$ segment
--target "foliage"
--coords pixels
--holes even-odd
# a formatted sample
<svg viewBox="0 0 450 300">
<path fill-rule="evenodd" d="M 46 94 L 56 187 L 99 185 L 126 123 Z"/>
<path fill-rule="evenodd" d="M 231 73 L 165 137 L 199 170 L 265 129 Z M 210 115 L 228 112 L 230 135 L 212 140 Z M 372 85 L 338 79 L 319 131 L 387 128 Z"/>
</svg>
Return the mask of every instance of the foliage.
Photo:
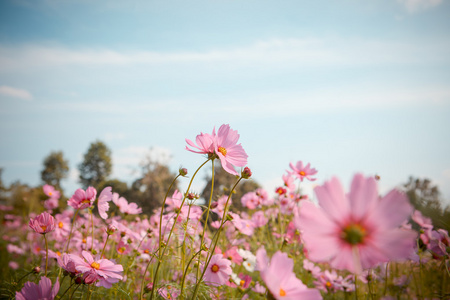
<svg viewBox="0 0 450 300">
<path fill-rule="evenodd" d="M 89 186 L 97 187 L 101 184 L 108 179 L 112 171 L 111 151 L 104 143 L 100 141 L 95 142 L 91 143 L 89 149 L 84 155 L 83 161 L 78 167 L 80 174 L 79 176 L 80 182 L 85 189 Z"/>
<path fill-rule="evenodd" d="M 41 178 L 44 183 L 51 185 L 58 189 L 61 189 L 60 183 L 62 179 L 67 178 L 69 169 L 68 160 L 64 159 L 62 151 L 58 151 L 52 152 L 44 159 L 43 165 L 43 169 L 41 172 Z"/>
<path fill-rule="evenodd" d="M 441 194 L 439 190 L 438 186 L 432 184 L 432 182 L 428 179 L 423 179 L 410 177 L 408 181 L 404 186 L 411 203 L 415 209 L 421 211 L 423 215 L 429 217 L 437 227 L 450 231 L 450 206 L 443 207 L 442 204 Z"/>
</svg>

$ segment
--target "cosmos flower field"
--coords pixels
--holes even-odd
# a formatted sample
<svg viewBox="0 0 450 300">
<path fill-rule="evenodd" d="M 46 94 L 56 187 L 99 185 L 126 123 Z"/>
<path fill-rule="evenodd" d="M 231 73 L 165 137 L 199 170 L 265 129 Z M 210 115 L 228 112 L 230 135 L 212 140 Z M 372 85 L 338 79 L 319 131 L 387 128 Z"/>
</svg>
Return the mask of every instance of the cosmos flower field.
<svg viewBox="0 0 450 300">
<path fill-rule="evenodd" d="M 185 180 L 189 182 L 187 190 L 167 194 L 161 207 L 147 218 L 133 200 L 123 198 L 108 186 L 99 192 L 93 187 L 76 190 L 67 202 L 68 209 L 59 212 L 60 193 L 50 185 L 44 185 L 43 192 L 49 197 L 39 209 L 26 216 L 12 214 L 12 207 L 0 206 L 2 245 L 2 269 L 10 276 L 1 283 L 1 298 L 14 299 L 450 299 L 450 240 L 447 231 L 434 227 L 431 220 L 414 210 L 404 192 L 393 190 L 382 196 L 378 193 L 376 176 L 356 174 L 350 183 L 344 184 L 336 177 L 325 180 L 315 188 L 314 202 L 302 193 L 302 185 L 307 181 L 321 181 L 320 172 L 301 160 L 288 163 L 286 174 L 279 174 L 284 184 L 272 192 L 260 188 L 235 200 L 232 191 L 243 181 L 252 179 L 252 171 L 247 165 L 247 154 L 239 139 L 239 133 L 224 124 L 216 132 L 199 134 L 194 141 L 186 138 L 186 149 L 205 158 L 205 162 L 195 170 L 180 169 L 174 181 Z M 189 190 L 199 171 L 206 166 L 212 166 L 212 179 L 218 160 L 222 169 L 236 176 L 236 183 L 228 189 L 230 193 L 201 202 L 198 195 Z M 238 211 L 232 205 L 239 201 L 246 210 Z M 111 215 L 110 206 L 116 206 L 120 214 Z"/>
</svg>

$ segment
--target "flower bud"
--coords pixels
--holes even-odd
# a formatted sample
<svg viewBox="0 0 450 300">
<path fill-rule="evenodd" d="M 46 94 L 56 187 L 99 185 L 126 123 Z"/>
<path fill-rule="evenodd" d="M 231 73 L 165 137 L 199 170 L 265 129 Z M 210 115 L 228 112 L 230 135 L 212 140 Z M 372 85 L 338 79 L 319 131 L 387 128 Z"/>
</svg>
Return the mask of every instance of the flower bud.
<svg viewBox="0 0 450 300">
<path fill-rule="evenodd" d="M 42 269 L 38 266 L 36 266 L 33 270 L 34 273 L 39 274 L 41 270 Z"/>
<path fill-rule="evenodd" d="M 108 235 L 112 235 L 117 229 L 117 227 L 111 224 L 109 225 L 108 226 L 106 231 Z"/>
<path fill-rule="evenodd" d="M 211 209 L 213 209 L 217 207 L 218 206 L 218 202 L 212 202 L 210 206 Z"/>
<path fill-rule="evenodd" d="M 241 177 L 245 179 L 249 179 L 252 175 L 252 173 L 250 169 L 251 168 L 245 167 L 243 171 L 241 173 Z"/>
<path fill-rule="evenodd" d="M 184 177 L 185 176 L 188 174 L 188 170 L 185 168 L 180 168 L 179 170 L 179 174 Z"/>
</svg>

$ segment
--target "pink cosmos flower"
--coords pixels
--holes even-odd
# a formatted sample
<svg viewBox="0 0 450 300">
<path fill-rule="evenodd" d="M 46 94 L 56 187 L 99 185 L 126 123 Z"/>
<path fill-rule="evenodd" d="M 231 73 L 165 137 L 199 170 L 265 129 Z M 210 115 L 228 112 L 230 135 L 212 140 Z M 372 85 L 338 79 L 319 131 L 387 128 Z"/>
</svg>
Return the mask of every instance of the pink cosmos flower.
<svg viewBox="0 0 450 300">
<path fill-rule="evenodd" d="M 232 166 L 243 167 L 247 164 L 247 155 L 241 144 L 237 144 L 240 135 L 234 130 L 232 130 L 228 124 L 224 124 L 219 129 L 216 136 L 215 127 L 211 135 L 202 133 L 196 137 L 197 146 L 191 140 L 187 139 L 185 140 L 190 146 L 199 150 L 200 151 L 193 150 L 186 146 L 186 149 L 192 152 L 211 155 L 215 155 L 220 159 L 222 167 L 229 173 L 235 175 L 239 175 Z"/>
<path fill-rule="evenodd" d="M 46 212 L 44 212 L 39 215 L 34 218 L 35 219 L 30 219 L 29 223 L 29 227 L 33 229 L 36 233 L 45 234 L 54 230 L 55 230 L 55 221 L 53 216 Z"/>
<path fill-rule="evenodd" d="M 58 207 L 59 206 L 59 202 L 57 198 L 50 198 L 44 201 L 44 207 L 48 210 L 52 210 Z"/>
<path fill-rule="evenodd" d="M 112 284 L 117 282 L 122 279 L 123 266 L 115 263 L 107 259 L 102 259 L 94 260 L 93 256 L 88 251 L 82 251 L 82 255 L 84 260 L 80 257 L 76 256 L 70 256 L 75 265 L 76 270 L 82 273 L 90 272 L 91 271 L 96 273 L 99 277 L 99 281 L 95 286 L 102 286 L 106 288 L 111 288 Z"/>
<path fill-rule="evenodd" d="M 228 124 L 223 124 L 219 129 L 217 135 L 215 140 L 214 138 L 214 146 L 215 152 L 218 156 L 221 162 L 222 167 L 229 173 L 235 175 L 239 174 L 234 170 L 233 166 L 244 167 L 247 163 L 247 155 L 241 144 L 236 144 L 239 138 L 239 134 L 234 130 L 232 130 Z"/>
<path fill-rule="evenodd" d="M 108 202 L 112 200 L 112 188 L 110 187 L 105 187 L 102 191 L 98 199 L 98 204 L 97 204 L 100 217 L 104 219 L 107 219 L 108 216 L 106 212 L 109 210 L 109 204 Z"/>
<path fill-rule="evenodd" d="M 59 199 L 60 197 L 60 192 L 53 187 L 53 186 L 47 184 L 43 186 L 43 190 L 46 195 L 51 198 L 54 198 Z"/>
<path fill-rule="evenodd" d="M 291 161 L 290 166 L 293 171 L 289 173 L 294 174 L 302 181 L 305 178 L 311 181 L 315 181 L 317 179 L 310 176 L 317 174 L 317 170 L 313 168 L 310 168 L 310 163 L 309 163 L 305 166 L 304 166 L 302 161 L 298 161 L 296 165 L 294 165 Z"/>
<path fill-rule="evenodd" d="M 86 191 L 82 189 L 77 189 L 74 194 L 67 202 L 67 204 L 71 206 L 75 209 L 82 209 L 90 207 L 92 205 L 96 198 L 97 193 L 96 189 L 92 187 L 88 187 Z"/>
<path fill-rule="evenodd" d="M 52 289 L 52 283 L 50 279 L 44 276 L 40 278 L 39 285 L 32 282 L 26 282 L 24 286 L 20 292 L 16 292 L 16 299 L 19 300 L 40 300 L 38 299 L 53 300 L 58 292 L 60 287 L 58 279 Z"/>
<path fill-rule="evenodd" d="M 269 262 L 265 248 L 261 247 L 256 253 L 257 261 L 257 267 L 260 272 L 261 277 L 265 283 L 271 294 L 276 300 L 285 299 L 322 299 L 320 292 L 315 289 L 310 289 L 300 280 L 296 277 L 293 271 L 294 263 L 292 259 L 288 258 L 287 254 L 280 251 L 277 251 L 273 256 L 270 262 Z"/>
<path fill-rule="evenodd" d="M 124 197 L 120 197 L 120 199 L 118 193 L 114 193 L 112 197 L 112 200 L 122 213 L 127 214 L 138 214 L 142 213 L 142 208 L 139 208 L 137 204 L 135 203 L 128 203 L 128 202 Z"/>
<path fill-rule="evenodd" d="M 205 272 L 204 279 L 206 284 L 217 286 L 226 284 L 232 272 L 231 265 L 231 261 L 225 258 L 224 259 L 222 254 L 216 254 L 212 256 L 209 265 L 205 268 L 207 268 Z"/>
<path fill-rule="evenodd" d="M 411 254 L 417 233 L 399 227 L 411 214 L 412 208 L 404 194 L 396 190 L 392 190 L 383 198 L 379 198 L 375 179 L 371 177 L 365 178 L 361 174 L 357 174 L 353 179 L 349 195 L 345 194 L 338 178 L 333 178 L 322 186 L 316 187 L 315 190 L 320 207 L 308 201 L 303 202 L 298 218 L 298 223 L 302 231 L 302 236 L 310 259 L 317 262 L 329 261 L 332 267 L 359 273 L 364 269 L 372 267 L 380 263 L 406 258 Z"/>
</svg>

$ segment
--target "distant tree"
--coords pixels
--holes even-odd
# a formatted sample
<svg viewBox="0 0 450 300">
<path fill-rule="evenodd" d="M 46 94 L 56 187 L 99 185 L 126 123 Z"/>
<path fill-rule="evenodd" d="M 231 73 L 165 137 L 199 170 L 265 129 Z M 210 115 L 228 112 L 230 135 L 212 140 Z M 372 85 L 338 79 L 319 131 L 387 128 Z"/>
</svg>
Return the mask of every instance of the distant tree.
<svg viewBox="0 0 450 300">
<path fill-rule="evenodd" d="M 431 218 L 434 226 L 438 228 L 443 228 L 450 232 L 450 206 L 443 207 L 441 196 L 438 186 L 432 184 L 429 179 L 422 179 L 410 177 L 408 181 L 404 186 L 407 194 L 411 203 L 415 209 L 421 211 L 424 216 Z"/>
<path fill-rule="evenodd" d="M 231 189 L 235 183 L 237 179 L 237 177 L 228 173 L 221 167 L 220 163 L 217 159 L 214 163 L 215 165 L 214 188 L 212 200 L 213 201 L 217 200 L 220 196 L 225 195 L 229 195 Z M 248 192 L 254 191 L 261 186 L 253 179 L 245 180 L 243 178 L 237 186 L 232 196 L 232 209 L 236 211 L 243 211 L 247 209 L 242 205 L 240 200 L 242 196 Z M 200 196 L 205 200 L 206 204 L 209 200 L 211 189 L 212 180 L 211 173 L 211 168 L 205 178 L 206 182 L 207 182 Z"/>
<path fill-rule="evenodd" d="M 61 189 L 60 183 L 62 179 L 67 178 L 69 169 L 68 161 L 64 159 L 62 150 L 55 152 L 51 152 L 44 160 L 43 165 L 43 169 L 41 172 L 41 178 L 44 183 L 51 185 L 57 188 L 57 189 Z"/>
<path fill-rule="evenodd" d="M 151 150 L 140 164 L 141 170 L 141 176 L 133 182 L 128 201 L 135 202 L 144 210 L 142 212 L 150 216 L 155 208 L 159 208 L 162 204 L 166 193 L 170 185 L 177 174 L 172 172 L 167 165 L 167 162 L 159 161 L 152 157 Z M 171 196 L 176 189 L 178 189 L 178 183 L 176 181 L 168 195 Z"/>
<path fill-rule="evenodd" d="M 98 186 L 108 179 L 111 173 L 112 169 L 111 151 L 102 141 L 97 141 L 93 143 L 92 142 L 87 152 L 85 153 L 83 161 L 78 167 L 80 174 L 79 176 L 80 182 L 84 188 L 91 186 L 98 188 Z"/>
</svg>

